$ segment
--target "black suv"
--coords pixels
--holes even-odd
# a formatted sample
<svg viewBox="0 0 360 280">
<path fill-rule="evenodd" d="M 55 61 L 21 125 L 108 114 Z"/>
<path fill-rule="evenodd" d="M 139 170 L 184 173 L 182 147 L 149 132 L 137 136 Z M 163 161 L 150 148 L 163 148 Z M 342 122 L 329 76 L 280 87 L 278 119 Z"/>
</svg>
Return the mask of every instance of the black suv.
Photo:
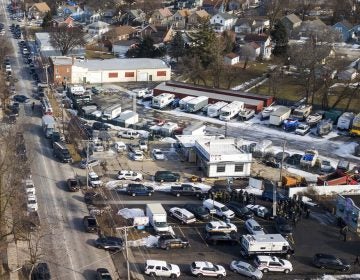
<svg viewBox="0 0 360 280">
<path fill-rule="evenodd" d="M 100 122 L 94 122 L 92 126 L 92 129 L 95 130 L 106 130 L 110 129 L 110 126 L 107 124 Z"/>
<path fill-rule="evenodd" d="M 194 214 L 195 217 L 200 220 L 206 221 L 210 219 L 210 215 L 208 211 L 204 206 L 196 204 L 185 204 L 184 207 L 185 209 Z"/>
<path fill-rule="evenodd" d="M 112 278 L 110 272 L 109 273 L 108 269 L 104 268 L 98 268 L 96 271 L 96 280 L 112 280 Z"/>
<path fill-rule="evenodd" d="M 252 211 L 248 208 L 240 203 L 233 201 L 226 204 L 226 206 L 235 213 L 235 215 L 243 220 L 246 220 L 254 217 L 254 215 Z"/>
<path fill-rule="evenodd" d="M 284 217 L 277 216 L 275 219 L 275 227 L 277 232 L 285 236 L 292 234 L 293 230 L 292 226 L 289 223 Z"/>
<path fill-rule="evenodd" d="M 207 232 L 204 239 L 205 239 L 206 242 L 215 245 L 220 243 L 223 244 L 229 244 L 234 245 L 238 243 L 239 242 L 237 237 L 236 234 L 230 234 L 222 232 Z"/>
<path fill-rule="evenodd" d="M 95 247 L 110 251 L 119 251 L 123 250 L 124 246 L 123 245 L 123 241 L 121 238 L 115 237 L 102 237 L 95 240 Z"/>
<path fill-rule="evenodd" d="M 321 268 L 326 268 L 336 270 L 345 271 L 349 271 L 351 266 L 345 261 L 332 255 L 318 253 L 314 255 L 313 259 L 313 263 L 316 267 Z"/>
<path fill-rule="evenodd" d="M 158 247 L 167 250 L 175 248 L 186 248 L 190 246 L 188 240 L 174 236 L 170 235 L 166 235 L 164 236 L 160 236 L 158 240 Z"/>
<path fill-rule="evenodd" d="M 50 280 L 51 278 L 50 271 L 47 263 L 39 263 L 34 269 L 32 273 L 31 278 L 33 280 Z"/>
<path fill-rule="evenodd" d="M 158 171 L 155 173 L 154 180 L 157 182 L 178 182 L 180 179 L 180 175 L 177 173 L 176 173 L 169 171 Z"/>
<path fill-rule="evenodd" d="M 96 218 L 92 216 L 85 216 L 83 219 L 83 223 L 86 231 L 89 232 L 96 232 L 98 228 L 98 226 Z"/>
</svg>

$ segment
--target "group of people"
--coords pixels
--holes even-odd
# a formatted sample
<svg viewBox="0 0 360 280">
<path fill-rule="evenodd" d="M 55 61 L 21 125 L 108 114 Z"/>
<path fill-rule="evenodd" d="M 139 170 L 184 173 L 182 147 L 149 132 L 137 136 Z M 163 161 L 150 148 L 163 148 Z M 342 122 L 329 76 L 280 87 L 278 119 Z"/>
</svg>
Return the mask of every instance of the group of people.
<svg viewBox="0 0 360 280">
<path fill-rule="evenodd" d="M 254 194 L 250 193 L 250 194 L 246 191 L 241 190 L 239 191 L 233 190 L 230 192 L 226 190 L 223 190 L 215 192 L 210 192 L 209 195 L 210 198 L 216 200 L 220 202 L 225 203 L 232 201 L 235 201 L 240 203 L 244 205 L 251 204 L 256 204 L 256 197 Z"/>
<path fill-rule="evenodd" d="M 296 226 L 297 222 L 301 220 L 303 217 L 308 218 L 310 217 L 310 210 L 309 206 L 302 201 L 302 197 L 294 195 L 294 197 L 288 200 L 282 201 L 278 201 L 277 204 L 277 212 L 278 216 L 282 216 L 289 220 L 291 220 L 293 225 Z"/>
</svg>

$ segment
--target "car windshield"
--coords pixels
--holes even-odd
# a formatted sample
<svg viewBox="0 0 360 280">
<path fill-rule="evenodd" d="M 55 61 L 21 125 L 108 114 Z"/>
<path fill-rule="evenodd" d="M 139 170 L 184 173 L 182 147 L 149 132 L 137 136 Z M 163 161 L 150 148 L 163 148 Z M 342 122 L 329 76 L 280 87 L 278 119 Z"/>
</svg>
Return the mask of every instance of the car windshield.
<svg viewBox="0 0 360 280">
<path fill-rule="evenodd" d="M 262 230 L 260 226 L 254 226 L 253 229 L 255 231 L 261 231 Z"/>
<path fill-rule="evenodd" d="M 224 212 L 230 210 L 225 206 L 224 206 L 220 208 L 222 212 Z"/>
<path fill-rule="evenodd" d="M 205 208 L 199 207 L 195 209 L 197 210 L 196 211 L 200 214 L 207 214 L 207 210 L 206 212 Z"/>
<path fill-rule="evenodd" d="M 162 155 L 162 152 L 160 151 L 155 151 L 155 154 L 158 155 Z"/>
<path fill-rule="evenodd" d="M 71 186 L 73 187 L 77 186 L 77 181 L 75 180 L 71 180 L 70 183 Z"/>
<path fill-rule="evenodd" d="M 155 226 L 158 227 L 167 227 L 167 223 L 165 222 L 155 222 Z"/>
<path fill-rule="evenodd" d="M 88 219 L 88 225 L 91 226 L 95 226 L 96 224 L 96 220 L 92 219 Z"/>
<path fill-rule="evenodd" d="M 241 207 L 241 212 L 243 212 L 245 214 L 250 212 L 250 211 L 247 207 L 243 207 L 242 209 Z"/>
<path fill-rule="evenodd" d="M 284 261 L 280 259 L 279 258 L 279 262 L 283 265 L 285 265 Z"/>
<path fill-rule="evenodd" d="M 97 176 L 92 176 L 90 179 L 90 181 L 98 181 L 99 179 L 99 177 Z"/>
<path fill-rule="evenodd" d="M 249 271 L 254 272 L 257 270 L 251 265 L 250 265 L 247 267 Z"/>
</svg>

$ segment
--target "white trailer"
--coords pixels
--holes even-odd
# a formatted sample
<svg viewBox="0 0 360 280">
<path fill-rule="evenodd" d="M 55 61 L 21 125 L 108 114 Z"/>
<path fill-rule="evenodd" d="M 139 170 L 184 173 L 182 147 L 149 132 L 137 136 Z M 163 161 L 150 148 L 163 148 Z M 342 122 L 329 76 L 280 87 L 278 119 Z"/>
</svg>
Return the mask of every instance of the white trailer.
<svg viewBox="0 0 360 280">
<path fill-rule="evenodd" d="M 337 128 L 341 130 L 349 130 L 351 128 L 353 120 L 355 116 L 355 114 L 351 112 L 344 112 L 339 118 L 337 124 Z"/>
<path fill-rule="evenodd" d="M 121 104 L 116 104 L 104 109 L 102 116 L 102 119 L 105 120 L 111 120 L 117 117 L 121 114 L 122 109 Z"/>
<path fill-rule="evenodd" d="M 42 127 L 46 138 L 50 138 L 55 130 L 55 125 L 56 123 L 54 117 L 50 115 L 44 115 L 42 118 Z"/>
<path fill-rule="evenodd" d="M 183 110 L 185 110 L 188 102 L 194 99 L 196 97 L 192 96 L 187 96 L 183 98 L 179 101 L 179 108 Z"/>
<path fill-rule="evenodd" d="M 286 256 L 286 258 L 290 258 L 290 256 L 295 252 L 287 240 L 280 234 L 262 234 L 260 235 L 243 235 L 241 239 L 241 254 L 245 257 L 249 257 L 255 255 L 277 255 Z"/>
<path fill-rule="evenodd" d="M 174 101 L 175 97 L 175 95 L 173 94 L 167 93 L 163 93 L 157 96 L 153 97 L 152 102 L 152 107 L 158 109 L 162 109 L 168 106 Z"/>
<path fill-rule="evenodd" d="M 85 89 L 82 85 L 74 85 L 70 87 L 70 93 L 73 95 L 80 95 L 84 94 L 86 90 Z"/>
<path fill-rule="evenodd" d="M 277 126 L 280 126 L 283 122 L 285 120 L 289 118 L 291 113 L 291 109 L 285 106 L 278 106 L 278 108 L 270 114 L 269 124 Z"/>
<path fill-rule="evenodd" d="M 228 105 L 228 103 L 221 101 L 220 101 L 213 104 L 209 105 L 207 109 L 207 116 L 212 117 L 218 117 L 220 114 L 220 110 L 227 105 Z"/>
<path fill-rule="evenodd" d="M 115 120 L 125 127 L 130 127 L 128 126 L 133 125 L 139 122 L 139 116 L 137 113 L 130 110 L 125 110 L 127 111 L 122 112 Z"/>
<path fill-rule="evenodd" d="M 169 227 L 167 223 L 167 214 L 163 207 L 160 203 L 152 203 L 150 204 L 146 204 L 146 215 L 149 219 L 149 224 L 154 228 L 155 232 L 160 233 L 166 233 L 169 231 Z"/>
<path fill-rule="evenodd" d="M 90 106 L 85 106 L 81 107 L 82 112 L 86 115 L 90 114 L 97 110 L 97 106 L 93 105 L 88 105 Z"/>
<path fill-rule="evenodd" d="M 220 120 L 226 121 L 230 121 L 230 119 L 238 115 L 239 112 L 244 109 L 244 102 L 238 101 L 234 101 L 229 104 L 225 106 L 220 109 Z"/>
<path fill-rule="evenodd" d="M 200 96 L 193 99 L 188 102 L 187 103 L 186 107 L 186 111 L 190 113 L 194 113 L 197 112 L 203 108 L 207 105 L 208 105 L 208 100 L 209 98 L 205 96 Z"/>
<path fill-rule="evenodd" d="M 310 105 L 302 105 L 294 109 L 294 110 L 292 114 L 293 118 L 300 120 L 304 120 L 311 114 L 312 106 Z"/>
</svg>

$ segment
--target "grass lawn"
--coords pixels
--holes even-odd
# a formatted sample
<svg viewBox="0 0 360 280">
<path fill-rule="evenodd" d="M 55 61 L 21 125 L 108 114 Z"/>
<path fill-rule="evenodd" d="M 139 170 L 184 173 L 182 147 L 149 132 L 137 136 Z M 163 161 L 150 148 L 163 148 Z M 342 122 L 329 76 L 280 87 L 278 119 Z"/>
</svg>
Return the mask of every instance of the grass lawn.
<svg viewBox="0 0 360 280">
<path fill-rule="evenodd" d="M 106 59 L 115 58 L 115 56 L 113 54 L 105 52 L 89 50 L 86 50 L 85 57 L 88 59 Z"/>
</svg>

